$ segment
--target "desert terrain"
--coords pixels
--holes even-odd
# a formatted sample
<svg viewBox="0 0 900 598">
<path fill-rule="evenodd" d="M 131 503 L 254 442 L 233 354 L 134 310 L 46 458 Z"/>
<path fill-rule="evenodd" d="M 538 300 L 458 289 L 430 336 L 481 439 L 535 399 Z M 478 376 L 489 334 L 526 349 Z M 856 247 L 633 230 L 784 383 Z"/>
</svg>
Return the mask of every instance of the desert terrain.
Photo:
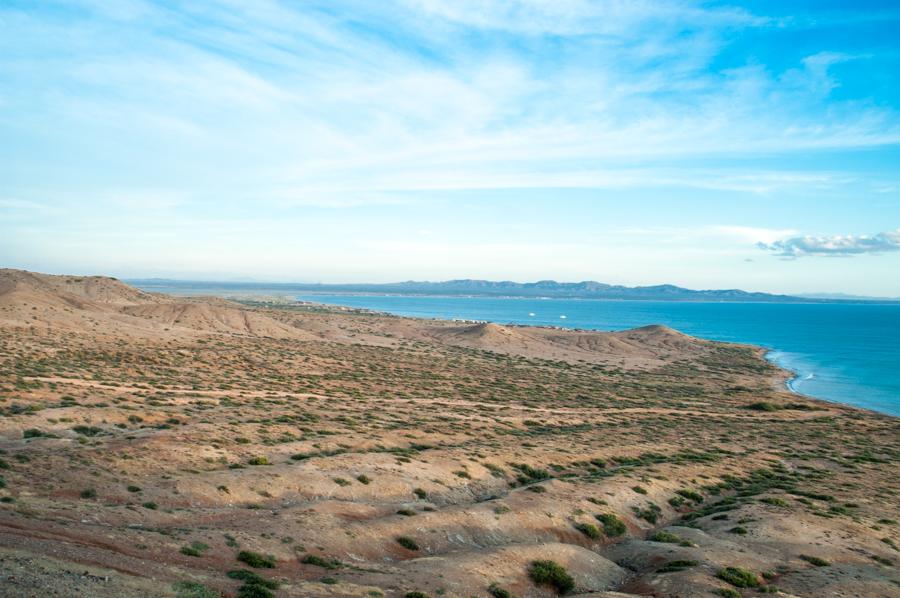
<svg viewBox="0 0 900 598">
<path fill-rule="evenodd" d="M 173 297 L 146 293 L 109 278 L 45 275 L 0 269 L 0 596 L 348 597 L 503 597 L 748 596 L 900 596 L 900 421 L 892 417 L 794 395 L 783 388 L 787 373 L 772 366 L 756 347 L 701 341 L 658 325 L 614 334 L 419 320 L 298 303 Z"/>
</svg>

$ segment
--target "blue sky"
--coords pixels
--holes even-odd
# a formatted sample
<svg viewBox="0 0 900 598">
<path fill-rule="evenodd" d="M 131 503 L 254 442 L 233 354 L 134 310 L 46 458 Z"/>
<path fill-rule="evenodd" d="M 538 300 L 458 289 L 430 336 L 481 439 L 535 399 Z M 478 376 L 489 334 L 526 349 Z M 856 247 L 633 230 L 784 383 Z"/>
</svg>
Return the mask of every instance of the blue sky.
<svg viewBox="0 0 900 598">
<path fill-rule="evenodd" d="M 148 2 L 141 0 L 76 0 L 49 2 L 6 0 L 0 7 L 0 265 L 44 271 L 138 276 L 338 282 L 457 278 L 595 280 L 626 284 L 674 283 L 696 288 L 733 287 L 782 292 L 834 291 L 900 297 L 900 4 L 886 1 L 706 2 L 651 0 L 388 0 Z"/>
</svg>

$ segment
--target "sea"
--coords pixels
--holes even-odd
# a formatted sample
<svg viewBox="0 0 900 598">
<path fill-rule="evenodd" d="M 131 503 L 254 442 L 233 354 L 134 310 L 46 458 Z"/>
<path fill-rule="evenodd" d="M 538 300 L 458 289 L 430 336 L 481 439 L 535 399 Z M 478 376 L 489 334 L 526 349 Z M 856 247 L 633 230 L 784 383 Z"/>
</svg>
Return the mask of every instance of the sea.
<svg viewBox="0 0 900 598">
<path fill-rule="evenodd" d="M 768 350 L 767 358 L 795 374 L 788 384 L 792 391 L 820 399 L 853 405 L 900 417 L 900 304 L 869 302 L 813 303 L 768 303 L 635 301 L 541 298 L 298 293 L 289 295 L 295 299 L 421 318 L 450 319 L 611 331 L 661 324 L 700 338 L 758 345 Z M 195 295 L 200 294 L 230 295 L 234 289 L 216 287 L 212 283 L 180 284 L 171 287 L 142 281 L 131 281 L 135 285 L 150 291 Z M 241 285 L 241 295 L 285 295 L 284 289 L 254 288 L 250 285 Z"/>
</svg>

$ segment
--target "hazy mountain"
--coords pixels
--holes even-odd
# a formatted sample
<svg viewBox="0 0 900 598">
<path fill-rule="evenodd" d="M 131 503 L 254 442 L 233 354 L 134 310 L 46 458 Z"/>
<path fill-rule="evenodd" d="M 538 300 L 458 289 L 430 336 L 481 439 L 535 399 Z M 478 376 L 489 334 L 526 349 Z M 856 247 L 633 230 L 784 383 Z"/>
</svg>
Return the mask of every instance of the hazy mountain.
<svg viewBox="0 0 900 598">
<path fill-rule="evenodd" d="M 330 293 L 376 293 L 426 295 L 456 295 L 569 298 L 632 300 L 709 301 L 794 302 L 821 302 L 838 301 L 842 299 L 837 297 L 803 297 L 743 291 L 738 289 L 694 290 L 668 284 L 632 287 L 607 284 L 595 281 L 569 282 L 559 282 L 551 280 L 524 283 L 509 281 L 494 281 L 471 279 L 462 279 L 439 282 L 411 281 L 392 283 L 361 284 L 265 283 L 175 281 L 154 279 L 130 281 L 135 285 L 146 290 L 152 290 L 156 287 L 168 289 L 215 290 L 219 292 L 251 293 L 255 292 L 278 293 L 298 293 L 307 292 Z"/>
</svg>

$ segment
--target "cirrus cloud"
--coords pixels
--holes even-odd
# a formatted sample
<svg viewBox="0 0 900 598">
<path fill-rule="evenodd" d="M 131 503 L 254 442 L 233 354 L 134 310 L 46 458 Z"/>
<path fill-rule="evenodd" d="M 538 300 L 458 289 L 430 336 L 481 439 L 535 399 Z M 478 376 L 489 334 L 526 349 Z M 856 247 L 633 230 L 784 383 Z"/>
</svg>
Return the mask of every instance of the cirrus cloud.
<svg viewBox="0 0 900 598">
<path fill-rule="evenodd" d="M 778 256 L 791 259 L 810 256 L 845 257 L 863 254 L 875 254 L 900 250 L 900 228 L 872 235 L 863 235 L 803 236 L 784 239 L 769 243 L 758 243 L 757 247 L 774 252 Z"/>
</svg>

